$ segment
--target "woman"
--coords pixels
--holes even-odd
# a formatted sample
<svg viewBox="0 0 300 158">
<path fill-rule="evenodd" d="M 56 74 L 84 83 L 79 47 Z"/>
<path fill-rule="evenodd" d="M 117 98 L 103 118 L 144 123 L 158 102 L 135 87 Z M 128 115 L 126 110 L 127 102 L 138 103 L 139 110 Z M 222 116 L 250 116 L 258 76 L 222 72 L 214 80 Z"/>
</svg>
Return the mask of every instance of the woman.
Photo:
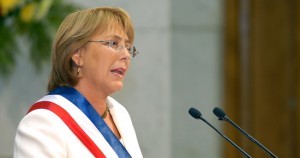
<svg viewBox="0 0 300 158">
<path fill-rule="evenodd" d="M 134 36 L 133 26 L 129 16 L 123 9 L 112 7 L 100 7 L 98 8 L 75 12 L 66 17 L 59 28 L 52 49 L 52 69 L 49 79 L 48 88 L 49 94 L 45 96 L 35 103 L 30 109 L 27 115 L 23 118 L 18 127 L 15 140 L 14 157 L 39 157 L 47 157 L 56 158 L 71 157 L 69 158 L 106 157 L 112 158 L 117 157 L 129 157 L 140 158 L 142 155 L 130 117 L 125 108 L 115 100 L 108 96 L 123 88 L 123 80 L 129 67 L 130 61 L 137 53 L 133 46 Z"/>
</svg>

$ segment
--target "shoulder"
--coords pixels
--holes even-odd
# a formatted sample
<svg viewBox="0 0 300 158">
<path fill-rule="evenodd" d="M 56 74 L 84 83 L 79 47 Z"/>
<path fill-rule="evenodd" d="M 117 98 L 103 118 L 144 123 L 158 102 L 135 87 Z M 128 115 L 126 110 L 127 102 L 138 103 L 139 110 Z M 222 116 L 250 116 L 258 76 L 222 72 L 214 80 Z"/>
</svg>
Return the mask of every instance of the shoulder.
<svg viewBox="0 0 300 158">
<path fill-rule="evenodd" d="M 14 155 L 16 157 L 36 157 L 36 155 L 60 156 L 67 156 L 64 148 L 66 143 L 64 138 L 65 132 L 67 128 L 59 118 L 54 114 L 47 110 L 43 109 L 38 109 L 28 113 L 20 122 L 16 134 L 15 138 Z M 51 147 L 50 149 L 49 146 L 56 146 L 56 151 L 51 151 Z M 27 148 L 30 147 L 31 149 Z M 47 149 L 47 151 L 44 150 Z"/>
<path fill-rule="evenodd" d="M 14 157 L 69 157 L 85 157 L 86 155 L 90 155 L 90 153 L 83 145 L 80 141 L 59 116 L 55 113 L 47 109 L 36 109 L 29 112 L 20 122 L 16 132 L 14 150 Z"/>
<path fill-rule="evenodd" d="M 41 129 L 45 128 L 49 128 L 49 126 L 62 128 L 61 127 L 65 126 L 61 119 L 55 114 L 52 112 L 46 109 L 38 109 L 34 110 L 25 115 L 22 120 L 21 120 L 18 128 L 23 128 L 34 129 L 38 127 Z M 36 126 L 37 125 L 39 126 Z"/>
</svg>

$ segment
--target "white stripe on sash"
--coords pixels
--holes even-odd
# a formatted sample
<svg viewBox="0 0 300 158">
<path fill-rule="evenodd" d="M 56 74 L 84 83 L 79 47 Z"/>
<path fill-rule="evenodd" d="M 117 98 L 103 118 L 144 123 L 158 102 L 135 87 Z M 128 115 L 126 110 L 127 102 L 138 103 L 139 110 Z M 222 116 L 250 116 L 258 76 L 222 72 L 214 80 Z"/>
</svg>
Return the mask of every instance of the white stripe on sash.
<svg viewBox="0 0 300 158">
<path fill-rule="evenodd" d="M 113 158 L 118 158 L 118 156 L 110 145 L 105 139 L 95 126 L 84 113 L 71 102 L 65 98 L 59 95 L 46 95 L 38 101 L 37 102 L 45 101 L 49 101 L 54 103 L 58 105 L 67 111 L 78 124 L 83 130 L 94 142 L 100 149 L 106 157 Z"/>
</svg>

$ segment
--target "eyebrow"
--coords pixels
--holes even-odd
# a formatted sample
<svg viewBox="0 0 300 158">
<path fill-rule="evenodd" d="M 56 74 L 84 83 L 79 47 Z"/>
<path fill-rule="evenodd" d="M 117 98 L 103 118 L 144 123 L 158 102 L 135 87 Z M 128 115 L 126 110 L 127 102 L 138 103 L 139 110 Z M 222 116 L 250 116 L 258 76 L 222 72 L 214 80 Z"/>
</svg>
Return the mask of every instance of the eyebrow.
<svg viewBox="0 0 300 158">
<path fill-rule="evenodd" d="M 117 38 L 119 40 L 123 40 L 123 38 L 117 35 L 110 35 L 106 36 L 107 39 L 107 37 L 111 38 Z M 125 39 L 125 43 L 130 43 L 129 39 Z"/>
</svg>

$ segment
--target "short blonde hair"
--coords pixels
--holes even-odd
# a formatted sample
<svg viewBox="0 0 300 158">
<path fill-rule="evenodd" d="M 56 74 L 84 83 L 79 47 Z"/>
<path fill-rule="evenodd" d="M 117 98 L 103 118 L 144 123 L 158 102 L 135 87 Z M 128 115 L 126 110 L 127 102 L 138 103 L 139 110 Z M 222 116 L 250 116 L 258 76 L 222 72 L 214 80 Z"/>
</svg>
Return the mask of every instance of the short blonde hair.
<svg viewBox="0 0 300 158">
<path fill-rule="evenodd" d="M 134 31 L 132 22 L 128 13 L 124 10 L 120 8 L 114 7 L 98 7 L 91 9 L 86 10 L 73 12 L 65 18 L 61 24 L 57 32 L 56 37 L 53 44 L 52 51 L 52 69 L 50 73 L 47 90 L 50 91 L 62 85 L 66 85 L 73 86 L 77 84 L 78 78 L 74 72 L 74 63 L 72 60 L 72 56 L 74 52 L 78 49 L 82 47 L 91 39 L 88 39 L 98 31 L 104 32 L 108 29 L 111 24 L 119 24 L 124 31 L 126 33 L 130 43 L 132 44 L 134 40 Z"/>
</svg>

